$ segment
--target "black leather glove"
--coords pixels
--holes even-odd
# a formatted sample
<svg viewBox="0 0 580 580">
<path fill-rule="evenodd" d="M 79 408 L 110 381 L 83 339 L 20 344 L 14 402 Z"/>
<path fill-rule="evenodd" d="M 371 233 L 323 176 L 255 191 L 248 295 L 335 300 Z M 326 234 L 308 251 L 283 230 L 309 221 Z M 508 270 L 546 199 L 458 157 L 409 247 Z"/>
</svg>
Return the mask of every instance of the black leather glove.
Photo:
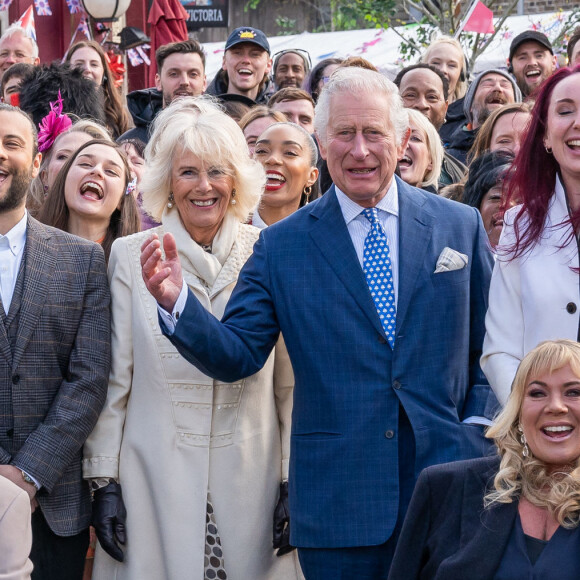
<svg viewBox="0 0 580 580">
<path fill-rule="evenodd" d="M 273 534 L 273 548 L 278 550 L 276 555 L 280 557 L 290 552 L 296 548 L 290 545 L 290 523 L 288 499 L 288 481 L 280 483 L 280 492 L 279 499 L 274 511 Z"/>
<path fill-rule="evenodd" d="M 92 524 L 95 529 L 96 535 L 103 550 L 113 558 L 122 563 L 124 559 L 124 554 L 119 545 L 124 545 L 126 540 L 126 509 L 122 497 L 121 485 L 113 481 L 107 485 L 95 491 L 94 490 L 92 509 Z"/>
</svg>

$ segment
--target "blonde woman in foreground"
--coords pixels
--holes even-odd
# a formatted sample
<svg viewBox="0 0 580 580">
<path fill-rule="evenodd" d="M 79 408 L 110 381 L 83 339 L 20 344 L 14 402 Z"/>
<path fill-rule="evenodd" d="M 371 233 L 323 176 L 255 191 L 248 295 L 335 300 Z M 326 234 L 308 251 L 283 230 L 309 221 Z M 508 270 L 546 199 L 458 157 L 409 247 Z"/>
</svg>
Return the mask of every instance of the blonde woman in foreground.
<svg viewBox="0 0 580 580">
<path fill-rule="evenodd" d="M 505 580 L 541 579 L 577 580 L 580 567 L 580 393 L 580 344 L 570 340 L 544 341 L 524 357 L 517 371 L 509 401 L 486 435 L 495 441 L 498 454 L 490 457 L 435 466 L 423 471 L 418 481 L 403 528 L 388 580 L 436 579 Z"/>
</svg>

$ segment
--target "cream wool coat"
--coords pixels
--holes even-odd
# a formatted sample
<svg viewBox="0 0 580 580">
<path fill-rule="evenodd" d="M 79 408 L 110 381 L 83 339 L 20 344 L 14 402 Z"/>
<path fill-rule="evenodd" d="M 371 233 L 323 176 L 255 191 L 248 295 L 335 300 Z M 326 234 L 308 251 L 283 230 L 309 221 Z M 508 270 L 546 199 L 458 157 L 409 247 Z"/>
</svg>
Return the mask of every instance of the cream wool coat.
<svg viewBox="0 0 580 580">
<path fill-rule="evenodd" d="M 108 266 L 112 296 L 112 365 L 107 402 L 96 427 L 84 446 L 84 478 L 112 477 L 120 482 L 127 511 L 127 540 L 124 563 L 118 563 L 97 547 L 93 580 L 203 580 L 207 493 L 211 496 L 229 580 L 279 580 L 301 578 L 296 551 L 278 559 L 272 547 L 272 522 L 281 479 L 287 478 L 293 375 L 285 349 L 276 348 L 260 372 L 233 385 L 212 380 L 182 358 L 160 331 L 156 304 L 143 283 L 140 264 L 140 246 L 154 231 L 161 237 L 165 229 L 175 234 L 185 281 L 205 308 L 221 318 L 241 268 L 250 255 L 259 232 L 255 227 L 239 224 L 228 214 L 213 243 L 213 255 L 207 254 L 188 236 L 175 210 L 164 215 L 162 227 L 115 241 Z"/>
</svg>

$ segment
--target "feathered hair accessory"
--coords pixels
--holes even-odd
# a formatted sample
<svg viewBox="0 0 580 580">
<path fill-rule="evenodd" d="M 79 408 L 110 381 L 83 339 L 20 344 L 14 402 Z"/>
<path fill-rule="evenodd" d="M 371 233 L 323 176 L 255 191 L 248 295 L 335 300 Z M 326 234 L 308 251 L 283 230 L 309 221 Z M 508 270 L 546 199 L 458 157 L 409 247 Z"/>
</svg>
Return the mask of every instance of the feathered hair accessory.
<svg viewBox="0 0 580 580">
<path fill-rule="evenodd" d="M 38 151 L 43 152 L 51 148 L 58 136 L 67 130 L 72 126 L 72 121 L 68 116 L 62 113 L 63 109 L 63 101 L 59 89 L 57 102 L 50 102 L 50 112 L 42 120 L 39 124 L 38 141 Z"/>
</svg>

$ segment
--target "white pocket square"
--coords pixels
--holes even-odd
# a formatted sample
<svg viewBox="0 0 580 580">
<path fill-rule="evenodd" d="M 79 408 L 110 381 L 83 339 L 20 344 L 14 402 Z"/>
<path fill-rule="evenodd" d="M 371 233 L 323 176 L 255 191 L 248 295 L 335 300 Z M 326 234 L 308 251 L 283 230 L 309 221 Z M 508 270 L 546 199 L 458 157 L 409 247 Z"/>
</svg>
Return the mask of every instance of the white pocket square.
<svg viewBox="0 0 580 580">
<path fill-rule="evenodd" d="M 437 261 L 436 268 L 434 272 L 435 273 L 447 272 L 462 269 L 468 264 L 468 256 L 446 246 L 442 251 Z"/>
</svg>

